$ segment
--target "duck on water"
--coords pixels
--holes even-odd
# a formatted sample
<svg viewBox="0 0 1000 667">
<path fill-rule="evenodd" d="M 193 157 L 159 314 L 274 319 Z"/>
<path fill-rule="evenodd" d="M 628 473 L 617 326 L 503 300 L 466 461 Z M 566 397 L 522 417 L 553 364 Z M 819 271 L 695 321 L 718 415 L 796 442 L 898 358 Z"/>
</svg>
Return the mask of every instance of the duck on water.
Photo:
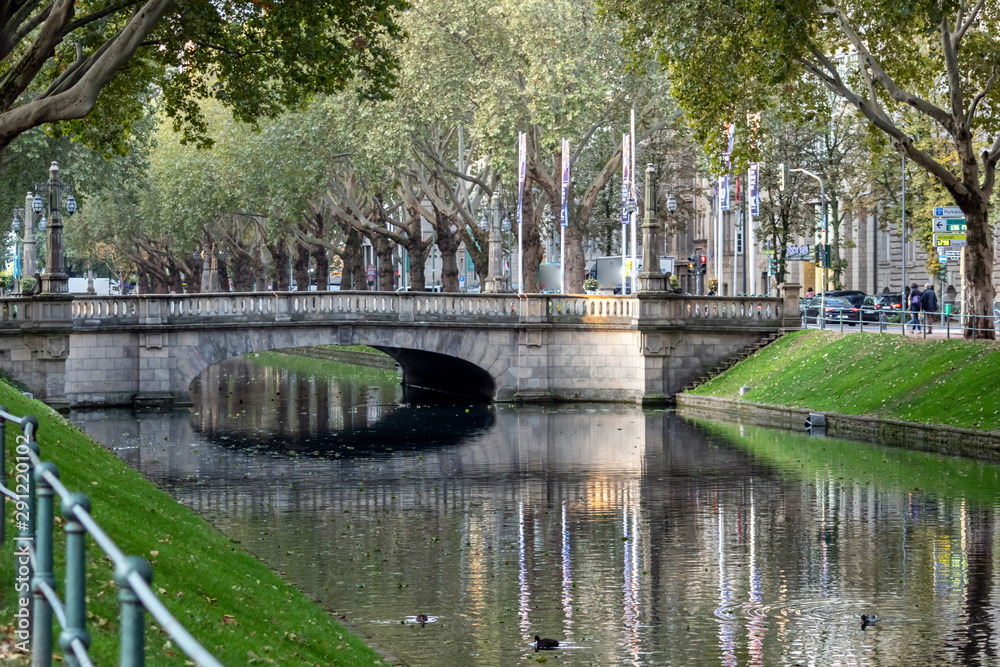
<svg viewBox="0 0 1000 667">
<path fill-rule="evenodd" d="M 535 635 L 535 648 L 536 652 L 540 650 L 551 650 L 559 646 L 559 641 L 551 638 L 542 638 L 538 635 Z"/>
</svg>

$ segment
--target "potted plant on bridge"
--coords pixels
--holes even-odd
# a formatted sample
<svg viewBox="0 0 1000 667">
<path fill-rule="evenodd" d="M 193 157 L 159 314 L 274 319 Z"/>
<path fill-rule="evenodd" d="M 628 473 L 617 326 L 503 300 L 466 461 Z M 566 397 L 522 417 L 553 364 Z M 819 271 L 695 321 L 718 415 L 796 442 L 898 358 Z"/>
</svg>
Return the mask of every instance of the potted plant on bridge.
<svg viewBox="0 0 1000 667">
<path fill-rule="evenodd" d="M 598 282 L 596 278 L 591 277 L 585 279 L 583 283 L 583 287 L 586 294 L 596 294 L 599 286 Z"/>
</svg>

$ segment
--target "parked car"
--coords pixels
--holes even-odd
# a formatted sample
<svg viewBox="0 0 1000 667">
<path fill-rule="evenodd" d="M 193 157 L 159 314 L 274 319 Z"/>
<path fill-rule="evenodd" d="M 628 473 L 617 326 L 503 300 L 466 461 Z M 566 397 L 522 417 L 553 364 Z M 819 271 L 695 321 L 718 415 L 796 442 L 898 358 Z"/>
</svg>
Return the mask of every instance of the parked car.
<svg viewBox="0 0 1000 667">
<path fill-rule="evenodd" d="M 802 297 L 799 302 L 800 317 L 805 315 L 807 308 L 819 297 Z"/>
<path fill-rule="evenodd" d="M 825 307 L 825 313 L 823 318 L 827 323 L 836 324 L 842 321 L 852 326 L 860 322 L 860 308 L 854 305 L 849 301 L 842 297 L 827 296 L 823 305 L 820 297 L 816 297 L 809 305 L 805 311 L 807 324 L 814 324 L 819 322 L 820 312 L 821 307 Z"/>
</svg>

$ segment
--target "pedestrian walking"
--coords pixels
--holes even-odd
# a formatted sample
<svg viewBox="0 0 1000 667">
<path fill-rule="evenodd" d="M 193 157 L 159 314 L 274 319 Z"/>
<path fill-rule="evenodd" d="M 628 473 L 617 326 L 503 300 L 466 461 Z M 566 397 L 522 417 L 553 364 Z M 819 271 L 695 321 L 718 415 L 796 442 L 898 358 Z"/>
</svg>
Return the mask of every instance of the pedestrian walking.
<svg viewBox="0 0 1000 667">
<path fill-rule="evenodd" d="M 815 292 L 812 287 L 809 287 L 805 295 L 806 298 L 811 298 L 815 297 Z"/>
<path fill-rule="evenodd" d="M 921 295 L 921 310 L 923 315 L 926 333 L 932 333 L 932 329 L 933 319 L 938 310 L 938 301 L 932 285 L 933 284 L 927 283 L 924 290 Z"/>
<path fill-rule="evenodd" d="M 915 282 L 911 288 L 909 299 L 909 308 L 912 315 L 911 320 L 906 324 L 909 330 L 916 332 L 920 326 L 919 316 L 921 308 L 921 299 L 922 293 Z"/>
</svg>

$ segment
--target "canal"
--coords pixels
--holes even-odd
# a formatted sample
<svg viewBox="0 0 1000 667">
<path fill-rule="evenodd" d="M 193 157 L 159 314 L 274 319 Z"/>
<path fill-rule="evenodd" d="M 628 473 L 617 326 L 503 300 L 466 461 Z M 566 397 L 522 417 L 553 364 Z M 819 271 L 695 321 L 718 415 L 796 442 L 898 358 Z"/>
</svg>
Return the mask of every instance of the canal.
<svg viewBox="0 0 1000 667">
<path fill-rule="evenodd" d="M 263 353 L 225 362 L 204 372 L 192 388 L 194 407 L 165 414 L 118 411 L 74 411 L 71 420 L 353 626 L 360 634 L 411 665 L 524 665 L 541 659 L 567 665 L 998 665 L 997 514 L 1000 469 L 995 464 L 709 421 L 695 421 L 630 405 L 584 404 L 549 406 L 441 405 L 401 393 L 395 373 Z M 560 640 L 556 651 L 534 652 L 535 634 Z M 863 630 L 859 615 L 875 613 L 880 621 Z"/>
</svg>

